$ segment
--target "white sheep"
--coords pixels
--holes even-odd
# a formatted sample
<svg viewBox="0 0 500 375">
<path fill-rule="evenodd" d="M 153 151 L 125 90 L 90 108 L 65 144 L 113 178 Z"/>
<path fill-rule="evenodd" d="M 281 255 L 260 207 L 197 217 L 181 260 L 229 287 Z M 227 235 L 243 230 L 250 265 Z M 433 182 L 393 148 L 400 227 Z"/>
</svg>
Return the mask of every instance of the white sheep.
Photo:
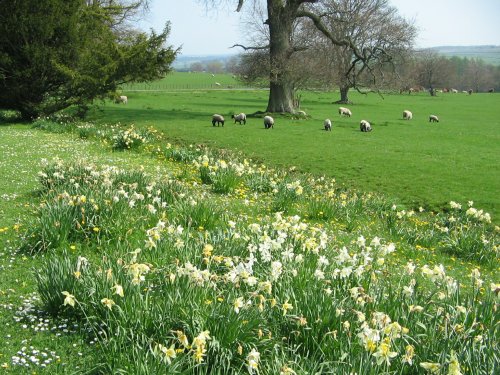
<svg viewBox="0 0 500 375">
<path fill-rule="evenodd" d="M 234 119 L 234 123 L 238 122 L 241 126 L 241 123 L 246 124 L 246 115 L 245 113 L 241 113 L 237 115 L 231 115 L 231 119 L 232 118 Z"/>
<path fill-rule="evenodd" d="M 274 124 L 274 120 L 273 117 L 269 116 L 265 116 L 264 119 L 264 123 L 265 129 L 273 128 Z"/>
<path fill-rule="evenodd" d="M 368 121 L 364 120 L 361 120 L 360 123 L 360 130 L 363 132 L 368 132 L 372 131 L 372 129 L 371 125 Z"/>
<path fill-rule="evenodd" d="M 128 99 L 127 96 L 122 95 L 120 96 L 115 99 L 115 103 L 121 103 L 126 104 L 128 103 Z"/>
<path fill-rule="evenodd" d="M 224 121 L 225 121 L 223 116 L 218 114 L 214 114 L 212 117 L 212 122 L 213 126 L 215 126 L 216 122 L 218 127 L 221 123 L 223 127 L 224 125 Z"/>
<path fill-rule="evenodd" d="M 343 116 L 343 115 L 346 116 L 351 117 L 352 115 L 351 111 L 347 108 L 343 107 L 339 107 L 339 109 L 338 110 L 340 115 Z"/>
<path fill-rule="evenodd" d="M 430 115 L 429 118 L 429 122 L 439 122 L 439 120 L 438 116 L 434 115 Z"/>
<path fill-rule="evenodd" d="M 410 120 L 412 119 L 412 112 L 408 110 L 404 110 L 403 113 L 403 119 Z"/>
<path fill-rule="evenodd" d="M 324 122 L 324 129 L 327 131 L 331 131 L 332 129 L 332 123 L 330 119 L 325 119 Z"/>
</svg>

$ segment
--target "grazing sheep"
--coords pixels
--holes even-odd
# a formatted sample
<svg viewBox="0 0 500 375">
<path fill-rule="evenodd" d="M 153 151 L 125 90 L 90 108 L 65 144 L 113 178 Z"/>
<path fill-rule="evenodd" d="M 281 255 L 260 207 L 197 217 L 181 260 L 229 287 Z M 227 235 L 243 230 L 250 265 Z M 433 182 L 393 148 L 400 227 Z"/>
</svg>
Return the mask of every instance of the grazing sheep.
<svg viewBox="0 0 500 375">
<path fill-rule="evenodd" d="M 466 92 L 470 95 L 472 95 L 473 91 L 474 90 L 470 89 Z"/>
<path fill-rule="evenodd" d="M 361 120 L 360 123 L 360 130 L 363 132 L 368 132 L 372 131 L 372 129 L 371 125 L 368 121 L 364 120 Z"/>
<path fill-rule="evenodd" d="M 265 129 L 273 128 L 274 124 L 274 119 L 270 116 L 265 116 L 264 119 L 264 123 Z"/>
<path fill-rule="evenodd" d="M 351 111 L 347 108 L 343 107 L 339 107 L 339 109 L 338 110 L 340 115 L 342 116 L 346 115 L 345 116 L 351 117 L 352 115 Z"/>
<path fill-rule="evenodd" d="M 404 110 L 403 113 L 403 119 L 410 120 L 412 119 L 412 112 L 408 110 Z"/>
<path fill-rule="evenodd" d="M 218 114 L 214 114 L 212 117 L 212 122 L 213 126 L 215 126 L 216 122 L 218 127 L 221 123 L 223 127 L 224 125 L 224 121 L 225 121 L 223 116 Z"/>
<path fill-rule="evenodd" d="M 490 88 L 489 90 L 488 88 L 488 93 L 492 93 L 496 90 L 494 88 Z"/>
<path fill-rule="evenodd" d="M 456 89 L 451 89 L 451 92 L 454 93 L 458 93 L 458 90 Z"/>
<path fill-rule="evenodd" d="M 438 116 L 434 115 L 430 115 L 429 118 L 429 122 L 439 122 L 439 120 Z"/>
<path fill-rule="evenodd" d="M 127 96 L 121 95 L 123 96 L 120 96 L 115 99 L 115 103 L 121 103 L 126 104 L 128 103 L 128 99 Z"/>
<path fill-rule="evenodd" d="M 245 113 L 241 113 L 237 115 L 231 115 L 231 119 L 232 118 L 234 119 L 234 123 L 239 122 L 240 126 L 242 121 L 244 125 L 245 123 L 246 125 L 246 115 Z"/>
<path fill-rule="evenodd" d="M 324 124 L 324 129 L 327 131 L 331 131 L 332 129 L 332 124 L 330 119 L 325 119 Z"/>
</svg>

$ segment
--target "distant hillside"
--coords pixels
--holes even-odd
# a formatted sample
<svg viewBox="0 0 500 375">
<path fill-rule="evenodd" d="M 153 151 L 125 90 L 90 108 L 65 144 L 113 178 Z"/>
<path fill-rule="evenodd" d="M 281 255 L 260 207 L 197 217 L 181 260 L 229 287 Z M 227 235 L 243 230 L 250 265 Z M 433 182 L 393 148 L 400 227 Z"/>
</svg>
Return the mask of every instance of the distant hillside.
<svg viewBox="0 0 500 375">
<path fill-rule="evenodd" d="M 191 65 L 194 63 L 200 63 L 204 65 L 211 62 L 220 62 L 224 64 L 229 60 L 238 55 L 234 54 L 225 54 L 221 55 L 181 55 L 177 57 L 173 64 L 173 68 L 178 71 L 184 71 L 189 70 Z"/>
<path fill-rule="evenodd" d="M 482 45 L 480 46 L 439 46 L 429 48 L 440 54 L 449 57 L 458 56 L 456 57 L 478 58 L 482 59 L 485 63 L 497 66 L 500 66 L 500 45 L 496 46 L 492 45 Z M 224 54 L 220 55 L 181 55 L 173 62 L 173 68 L 178 71 L 189 71 L 192 64 L 195 63 L 200 63 L 203 65 L 213 62 L 219 62 L 224 65 L 232 58 L 239 56 L 236 54 Z"/>
<path fill-rule="evenodd" d="M 498 66 L 500 66 L 500 46 L 488 45 L 483 45 L 479 46 L 440 46 L 429 48 L 442 55 L 449 57 L 458 56 L 456 57 L 478 58 L 482 59 L 486 63 Z"/>
</svg>

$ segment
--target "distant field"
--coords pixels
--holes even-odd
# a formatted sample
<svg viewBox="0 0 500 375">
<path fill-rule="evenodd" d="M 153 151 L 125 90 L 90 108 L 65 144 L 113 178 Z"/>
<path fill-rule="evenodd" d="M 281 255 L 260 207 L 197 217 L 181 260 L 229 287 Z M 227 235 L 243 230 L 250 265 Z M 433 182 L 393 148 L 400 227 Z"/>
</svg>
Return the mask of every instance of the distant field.
<svg viewBox="0 0 500 375">
<path fill-rule="evenodd" d="M 500 214 L 500 136 L 498 131 L 500 124 L 499 96 L 495 94 L 442 94 L 435 98 L 425 95 L 388 95 L 383 99 L 375 94 L 364 96 L 353 93 L 352 118 L 339 118 L 336 105 L 331 102 L 339 98 L 337 93 L 305 92 L 302 96 L 302 108 L 311 118 L 300 120 L 277 116 L 275 129 L 265 131 L 260 118 L 250 118 L 246 126 L 233 125 L 230 118 L 231 113 L 240 112 L 252 113 L 266 109 L 268 91 L 197 90 L 193 91 L 161 92 L 124 91 L 129 97 L 129 105 L 106 104 L 95 117 L 97 121 L 131 123 L 138 125 L 154 125 L 174 140 L 193 143 L 206 143 L 217 147 L 238 150 L 253 158 L 257 158 L 270 165 L 295 166 L 302 171 L 335 177 L 338 181 L 363 190 L 376 191 L 412 206 L 438 209 L 453 200 L 465 203 L 472 199 L 476 207 L 483 208 L 493 214 L 495 222 Z M 213 113 L 226 115 L 227 123 L 223 128 L 213 127 L 210 120 Z M 374 132 L 367 134 L 359 132 L 359 122 L 363 118 L 373 123 Z M 172 81 L 193 80 L 200 76 L 179 73 L 169 77 Z M 324 118 L 333 119 L 333 130 L 330 134 L 321 129 Z M 402 121 L 402 109 L 413 110 L 413 121 Z M 427 121 L 430 113 L 439 115 L 441 122 L 433 125 Z"/>
<path fill-rule="evenodd" d="M 181 90 L 204 89 L 245 88 L 242 84 L 235 80 L 231 74 L 213 74 L 206 72 L 193 72 L 187 73 L 174 71 L 166 77 L 164 79 L 150 83 L 136 83 L 123 86 L 123 91 L 138 90 L 145 90 L 149 91 L 160 90 Z"/>
<path fill-rule="evenodd" d="M 470 58 L 477 58 L 482 59 L 485 63 L 493 65 L 500 66 L 500 46 L 443 46 L 441 47 L 435 47 L 432 49 L 438 52 L 438 53 L 447 57 L 451 57 L 455 56 L 463 58 L 463 57 Z"/>
</svg>

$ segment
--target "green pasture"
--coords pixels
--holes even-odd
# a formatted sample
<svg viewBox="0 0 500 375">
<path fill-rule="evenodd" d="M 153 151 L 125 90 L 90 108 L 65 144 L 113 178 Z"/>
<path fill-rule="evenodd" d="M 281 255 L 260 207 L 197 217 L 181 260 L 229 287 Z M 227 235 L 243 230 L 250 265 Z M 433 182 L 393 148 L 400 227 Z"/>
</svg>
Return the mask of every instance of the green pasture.
<svg viewBox="0 0 500 375">
<path fill-rule="evenodd" d="M 474 201 L 474 205 L 491 213 L 495 222 L 500 213 L 499 185 L 500 136 L 498 130 L 500 126 L 500 96 L 493 94 L 439 94 L 435 98 L 425 94 L 413 95 L 386 94 L 382 97 L 375 93 L 364 95 L 352 92 L 352 118 L 340 118 L 337 111 L 338 105 L 332 103 L 339 98 L 337 92 L 302 92 L 301 97 L 301 108 L 309 115 L 305 118 L 275 115 L 276 124 L 273 130 L 265 130 L 260 116 L 250 116 L 246 125 L 233 124 L 229 115 L 241 112 L 251 114 L 266 109 L 268 92 L 264 90 L 214 90 L 160 91 L 123 91 L 130 98 L 127 105 L 108 103 L 92 115 L 94 120 L 106 123 L 131 123 L 141 126 L 153 126 L 161 130 L 173 141 L 201 144 L 241 151 L 248 156 L 276 166 L 294 166 L 301 171 L 334 177 L 341 183 L 366 191 L 374 191 L 415 208 L 440 209 L 451 200 L 463 202 Z M 161 82 L 166 82 L 170 79 L 180 85 L 183 80 L 196 87 L 195 79 L 207 79 L 207 73 L 177 73 Z M 213 128 L 211 120 L 212 113 L 220 113 L 226 117 L 226 126 Z M 361 119 L 369 120 L 373 126 L 372 133 L 361 133 L 358 126 Z M 325 118 L 333 120 L 333 132 L 325 132 L 322 125 Z M 413 120 L 407 122 L 401 118 L 404 108 L 413 111 Z M 440 119 L 440 123 L 429 123 L 428 114 L 437 114 Z M 224 82 L 222 76 L 215 78 Z"/>
<path fill-rule="evenodd" d="M 123 86 L 123 91 L 126 92 L 130 90 L 147 91 L 180 90 L 207 89 L 225 89 L 244 88 L 244 86 L 229 74 L 214 74 L 207 72 L 191 72 L 187 73 L 174 71 L 161 80 L 147 83 L 134 83 Z"/>
<path fill-rule="evenodd" d="M 466 205 L 449 204 L 450 213 L 409 212 L 375 194 L 360 194 L 333 181 L 243 162 L 237 155 L 208 148 L 166 145 L 172 138 L 162 137 L 154 129 L 39 119 L 31 127 L 24 124 L 0 125 L 0 272 L 0 323 L 3 328 L 0 343 L 0 369 L 8 374 L 279 374 L 348 374 L 427 373 L 426 366 L 444 369 L 439 373 L 498 373 L 498 228 L 489 223 L 489 217 Z M 265 132 L 255 117 L 245 126 L 228 125 L 217 129 L 200 118 L 198 124 L 205 135 L 228 134 L 247 129 L 249 134 L 260 134 L 263 143 L 285 133 L 281 127 Z M 313 120 L 296 124 L 289 118 L 289 133 L 308 125 L 309 133 L 332 138 L 339 130 L 326 134 Z M 368 341 L 365 323 L 384 340 Z M 345 133 L 357 134 L 347 123 Z M 251 266 L 250 251 L 257 253 Z M 252 267 L 251 279 L 244 267 Z"/>
</svg>

